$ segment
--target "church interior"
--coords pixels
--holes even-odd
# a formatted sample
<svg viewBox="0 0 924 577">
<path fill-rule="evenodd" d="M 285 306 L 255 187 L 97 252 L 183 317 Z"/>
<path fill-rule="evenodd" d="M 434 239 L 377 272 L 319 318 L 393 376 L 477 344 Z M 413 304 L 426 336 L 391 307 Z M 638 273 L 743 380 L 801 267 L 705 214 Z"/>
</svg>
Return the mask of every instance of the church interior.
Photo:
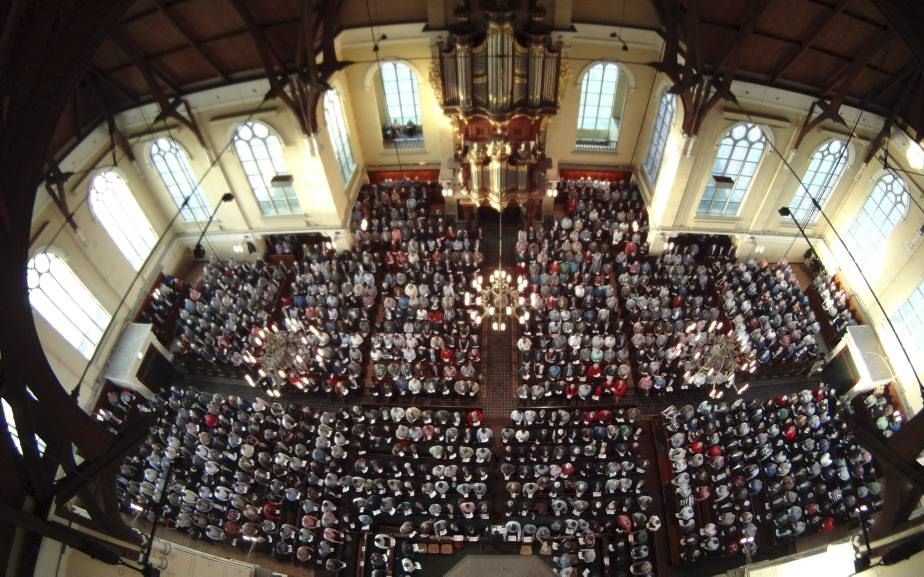
<svg viewBox="0 0 924 577">
<path fill-rule="evenodd" d="M 343 577 L 645 577 L 918 576 L 924 571 L 924 98 L 924 4 L 896 0 L 12 0 L 0 6 L 0 289 L 5 311 L 0 348 L 0 576 Z"/>
</svg>

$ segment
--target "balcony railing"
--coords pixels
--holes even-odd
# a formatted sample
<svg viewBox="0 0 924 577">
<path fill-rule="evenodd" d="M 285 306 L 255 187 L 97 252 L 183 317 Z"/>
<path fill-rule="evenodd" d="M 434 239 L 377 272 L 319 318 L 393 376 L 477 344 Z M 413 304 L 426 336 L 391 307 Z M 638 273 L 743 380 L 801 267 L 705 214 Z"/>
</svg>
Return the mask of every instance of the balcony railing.
<svg viewBox="0 0 924 577">
<path fill-rule="evenodd" d="M 577 139 L 575 148 L 577 151 L 600 152 L 615 152 L 617 145 L 617 141 L 607 140 L 585 139 Z"/>
<path fill-rule="evenodd" d="M 400 137 L 393 139 L 388 139 L 384 140 L 384 145 L 386 149 L 415 150 L 422 150 L 425 148 L 423 135 L 419 136 L 407 137 Z"/>
</svg>

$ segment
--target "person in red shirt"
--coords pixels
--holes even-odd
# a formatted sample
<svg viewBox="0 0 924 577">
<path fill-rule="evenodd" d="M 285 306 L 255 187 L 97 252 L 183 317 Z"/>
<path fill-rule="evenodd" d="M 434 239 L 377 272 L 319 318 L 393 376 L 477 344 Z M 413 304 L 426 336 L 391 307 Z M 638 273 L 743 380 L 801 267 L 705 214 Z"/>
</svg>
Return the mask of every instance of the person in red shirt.
<svg viewBox="0 0 924 577">
<path fill-rule="evenodd" d="M 587 370 L 587 376 L 590 378 L 599 378 L 602 373 L 602 369 L 599 363 L 593 363 Z"/>
</svg>

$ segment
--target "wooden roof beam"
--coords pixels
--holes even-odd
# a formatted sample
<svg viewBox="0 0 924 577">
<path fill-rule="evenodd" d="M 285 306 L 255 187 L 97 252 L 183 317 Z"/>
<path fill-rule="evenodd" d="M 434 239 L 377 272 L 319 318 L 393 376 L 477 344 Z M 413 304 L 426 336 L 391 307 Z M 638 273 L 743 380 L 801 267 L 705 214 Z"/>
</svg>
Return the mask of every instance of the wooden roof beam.
<svg viewBox="0 0 924 577">
<path fill-rule="evenodd" d="M 919 2 L 909 2 L 905 0 L 874 0 L 874 3 L 892 27 L 898 33 L 910 52 L 919 69 L 924 71 L 924 40 L 921 36 L 920 27 L 924 14 L 924 9 Z"/>
<path fill-rule="evenodd" d="M 141 99 L 140 95 L 126 85 L 114 78 L 108 76 L 91 64 L 88 72 L 96 78 L 112 87 L 117 91 L 124 95 L 136 105 L 141 105 Z"/>
<path fill-rule="evenodd" d="M 889 136 L 893 125 L 900 109 L 903 109 L 912 90 L 904 90 L 899 92 L 882 127 L 879 132 L 869 144 L 867 150 L 863 163 L 868 164 L 875 156 L 875 155 Z M 918 73 L 915 82 L 921 81 L 921 73 Z"/>
<path fill-rule="evenodd" d="M 826 31 L 836 18 L 845 8 L 849 0 L 840 0 L 837 4 L 833 6 L 830 12 L 823 14 L 814 21 L 810 28 L 812 32 L 791 55 L 785 58 L 770 75 L 771 82 L 775 82 L 797 62 L 802 57 L 809 51 L 822 33 Z"/>
<path fill-rule="evenodd" d="M 160 91 L 159 85 L 156 79 L 160 79 L 171 90 L 175 93 L 179 93 L 178 82 L 171 74 L 160 67 L 155 66 L 141 50 L 130 40 L 117 32 L 110 37 L 110 38 L 118 47 L 130 57 L 135 65 L 143 75 L 150 88 L 154 90 L 155 84 Z"/>
<path fill-rule="evenodd" d="M 109 133 L 111 144 L 110 148 L 113 156 L 113 165 L 117 164 L 115 154 L 116 147 L 120 148 L 125 155 L 131 162 L 135 162 L 135 157 L 134 152 L 128 140 L 116 124 L 114 115 L 108 101 L 100 88 L 98 78 L 92 77 L 87 81 L 96 96 L 104 115 Z"/>
<path fill-rule="evenodd" d="M 654 0 L 655 7 L 664 30 L 665 47 L 661 61 L 654 65 L 656 69 L 666 74 L 676 86 L 680 81 L 679 52 L 679 38 L 678 9 L 675 0 Z"/>
<path fill-rule="evenodd" d="M 167 81 L 168 87 L 174 92 L 174 98 L 170 98 L 158 81 L 158 79 L 163 77 L 146 57 L 127 39 L 115 34 L 112 38 L 114 42 L 129 54 L 142 74 L 155 100 L 160 108 L 160 112 L 153 122 L 155 124 L 168 118 L 173 118 L 192 131 L 203 148 L 207 148 L 202 134 L 187 102 L 180 97 L 180 90 L 174 83 Z M 185 116 L 178 110 L 181 105 L 185 106 L 186 112 Z"/>
<path fill-rule="evenodd" d="M 865 108 L 872 99 L 877 95 L 882 95 L 888 92 L 898 84 L 903 82 L 910 78 L 917 72 L 917 66 L 912 62 L 905 66 L 896 73 L 887 77 L 885 81 L 872 87 L 864 96 L 861 102 L 860 108 Z"/>
<path fill-rule="evenodd" d="M 685 21 L 685 26 L 687 50 L 687 59 L 690 63 L 689 67 L 685 64 L 685 68 L 693 67 L 698 75 L 702 75 L 704 60 L 701 37 L 700 0 L 690 0 L 688 3 Z"/>
<path fill-rule="evenodd" d="M 761 18 L 773 0 L 756 0 L 748 4 L 748 10 L 744 20 L 739 26 L 734 39 L 726 48 L 722 56 L 715 66 L 716 70 L 720 70 L 725 69 L 732 57 L 737 55 L 737 52 L 743 42 L 752 34 Z M 737 66 L 737 62 L 733 62 L 730 67 L 733 71 Z"/>
<path fill-rule="evenodd" d="M 163 0 L 153 0 L 158 10 L 181 34 L 187 41 L 192 48 L 196 51 L 223 80 L 227 81 L 231 80 L 230 76 L 203 47 L 200 41 L 194 38 L 185 25 L 173 15 L 171 14 Z"/>
<path fill-rule="evenodd" d="M 45 178 L 45 188 L 49 195 L 64 217 L 67 223 L 76 232 L 78 227 L 68 206 L 66 191 L 64 185 L 69 178 L 74 174 L 71 172 L 62 172 L 57 164 L 51 164 Z"/>
<path fill-rule="evenodd" d="M 288 72 L 285 61 L 275 51 L 267 38 L 265 30 L 261 27 L 245 4 L 244 0 L 230 0 L 233 7 L 245 25 L 254 43 L 268 76 L 271 78 L 288 74 Z"/>
<path fill-rule="evenodd" d="M 849 88 L 858 75 L 868 63 L 894 40 L 895 34 L 886 28 L 867 40 L 851 61 L 843 65 L 826 80 L 822 90 L 822 95 L 832 92 L 836 86 L 840 85 Z"/>
</svg>

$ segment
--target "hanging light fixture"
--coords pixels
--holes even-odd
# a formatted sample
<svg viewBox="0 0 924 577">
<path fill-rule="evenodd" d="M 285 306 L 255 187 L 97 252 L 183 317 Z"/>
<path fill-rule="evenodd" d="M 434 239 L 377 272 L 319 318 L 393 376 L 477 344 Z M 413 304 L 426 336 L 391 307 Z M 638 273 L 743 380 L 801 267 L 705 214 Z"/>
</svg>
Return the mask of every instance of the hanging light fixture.
<svg viewBox="0 0 924 577">
<path fill-rule="evenodd" d="M 493 331 L 506 331 L 508 318 L 514 318 L 521 323 L 525 323 L 529 318 L 529 312 L 523 307 L 524 299 L 519 294 L 526 288 L 527 282 L 525 278 L 520 275 L 517 279 L 517 285 L 512 285 L 513 279 L 511 274 L 503 270 L 502 261 L 503 246 L 502 229 L 502 211 L 503 192 L 497 183 L 492 183 L 491 191 L 494 196 L 492 200 L 498 211 L 498 260 L 497 267 L 488 277 L 486 282 L 480 275 L 473 279 L 471 287 L 476 294 L 475 303 L 480 309 L 471 313 L 472 320 L 477 323 L 487 318 Z"/>
<path fill-rule="evenodd" d="M 289 373 L 306 371 L 306 365 L 299 351 L 305 348 L 306 342 L 301 321 L 293 319 L 286 319 L 286 328 L 282 331 L 274 324 L 267 328 L 260 329 L 252 338 L 252 344 L 256 349 L 254 353 L 247 351 L 243 356 L 244 362 L 257 370 L 261 383 L 271 383 L 270 389 L 278 393 L 278 388 L 287 382 Z M 251 377 L 247 375 L 247 383 L 256 386 Z"/>
<path fill-rule="evenodd" d="M 529 314 L 522 306 L 520 292 L 524 287 L 526 281 L 523 277 L 519 277 L 516 287 L 511 284 L 512 276 L 501 268 L 497 268 L 491 273 L 486 284 L 480 276 L 475 278 L 472 282 L 472 287 L 477 294 L 475 303 L 481 307 L 480 311 L 472 312 L 472 320 L 478 324 L 484 319 L 490 320 L 492 331 L 507 331 L 507 319 L 514 316 L 519 322 L 524 323 L 529 319 Z"/>
<path fill-rule="evenodd" d="M 721 384 L 727 388 L 735 387 L 735 375 L 739 367 L 739 352 L 737 341 L 732 332 L 716 335 L 708 349 L 703 353 L 696 353 L 694 358 L 697 364 L 696 370 L 688 376 L 687 381 L 711 385 L 709 395 L 710 399 L 720 399 L 725 392 L 718 388 Z M 738 391 L 742 392 L 748 387 L 744 384 Z M 746 363 L 741 370 L 747 370 L 750 366 Z"/>
</svg>

